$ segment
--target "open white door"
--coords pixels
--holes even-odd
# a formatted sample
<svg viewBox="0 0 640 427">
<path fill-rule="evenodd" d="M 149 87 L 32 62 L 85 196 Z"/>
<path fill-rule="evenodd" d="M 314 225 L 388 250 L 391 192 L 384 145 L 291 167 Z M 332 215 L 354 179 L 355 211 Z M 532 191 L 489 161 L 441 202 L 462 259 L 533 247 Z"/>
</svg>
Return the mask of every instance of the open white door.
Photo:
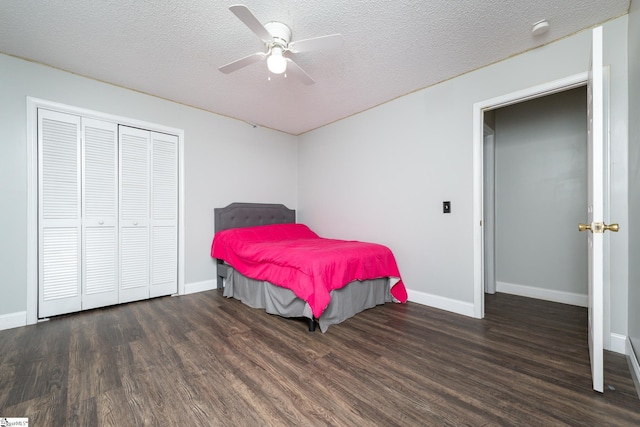
<svg viewBox="0 0 640 427">
<path fill-rule="evenodd" d="M 604 203 L 605 153 L 608 124 L 604 108 L 604 80 L 602 27 L 593 29 L 592 48 L 592 57 L 588 80 L 588 121 L 589 125 L 588 138 L 588 197 L 587 224 L 579 224 L 579 231 L 589 230 L 588 236 L 589 294 L 589 314 L 588 318 L 589 336 L 589 347 L 592 375 L 593 389 L 599 392 L 604 392 L 603 379 L 603 349 L 604 247 L 604 232 L 608 230 L 613 231 L 618 231 L 618 224 L 604 225 Z"/>
</svg>

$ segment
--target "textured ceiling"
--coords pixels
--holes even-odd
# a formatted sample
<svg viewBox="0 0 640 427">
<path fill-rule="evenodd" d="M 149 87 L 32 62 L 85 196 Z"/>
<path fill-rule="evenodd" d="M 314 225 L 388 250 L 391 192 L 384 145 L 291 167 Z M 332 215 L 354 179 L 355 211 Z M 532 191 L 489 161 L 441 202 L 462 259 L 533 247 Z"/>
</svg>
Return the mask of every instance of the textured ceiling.
<svg viewBox="0 0 640 427">
<path fill-rule="evenodd" d="M 372 1 L 318 0 L 291 1 L 279 0 L 248 0 L 244 3 L 261 22 L 282 21 L 291 27 L 294 41 L 334 33 L 342 33 L 344 43 L 339 50 L 324 50 L 295 54 L 295 61 L 317 81 L 314 85 L 305 85 L 291 77 L 275 76 L 269 81 L 265 62 L 258 62 L 231 74 L 222 74 L 217 67 L 263 49 L 265 45 L 227 8 L 236 2 L 213 0 L 101 0 L 2 0 L 0 4 L 0 52 L 49 65 L 78 74 L 292 134 L 297 135 L 420 89 L 574 33 L 627 13 L 630 0 L 376 0 Z M 532 24 L 543 19 L 550 21 L 550 31 L 535 38 L 531 33 Z"/>
</svg>

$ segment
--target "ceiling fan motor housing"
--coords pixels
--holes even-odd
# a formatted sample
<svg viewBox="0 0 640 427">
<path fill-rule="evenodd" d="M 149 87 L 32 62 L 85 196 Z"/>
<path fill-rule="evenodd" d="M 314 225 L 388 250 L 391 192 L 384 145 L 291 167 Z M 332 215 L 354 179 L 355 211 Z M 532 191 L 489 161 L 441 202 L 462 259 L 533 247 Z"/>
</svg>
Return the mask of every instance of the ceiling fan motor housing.
<svg viewBox="0 0 640 427">
<path fill-rule="evenodd" d="M 291 40 L 292 33 L 290 28 L 285 24 L 278 22 L 269 22 L 263 25 L 267 30 L 273 37 L 273 42 L 268 45 L 272 48 L 275 45 L 286 48 Z"/>
</svg>

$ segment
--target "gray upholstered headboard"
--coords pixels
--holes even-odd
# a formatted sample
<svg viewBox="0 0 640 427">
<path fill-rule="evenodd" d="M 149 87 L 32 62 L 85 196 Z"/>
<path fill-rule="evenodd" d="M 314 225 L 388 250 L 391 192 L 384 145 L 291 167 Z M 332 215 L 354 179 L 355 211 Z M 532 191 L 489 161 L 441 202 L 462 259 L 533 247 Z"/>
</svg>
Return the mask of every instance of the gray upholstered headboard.
<svg viewBox="0 0 640 427">
<path fill-rule="evenodd" d="M 238 228 L 255 226 L 272 224 L 291 223 L 295 223 L 295 210 L 292 210 L 281 204 L 239 203 L 233 203 L 223 208 L 214 208 L 214 228 L 216 232 L 232 228 Z M 220 290 L 223 286 L 223 279 L 227 273 L 227 266 L 220 260 L 216 260 L 217 268 L 217 286 Z"/>
<path fill-rule="evenodd" d="M 233 203 L 223 208 L 214 208 L 214 228 L 216 232 L 232 228 L 238 228 L 262 225 L 286 223 L 295 223 L 295 210 L 292 210 L 281 204 L 240 203 Z"/>
</svg>

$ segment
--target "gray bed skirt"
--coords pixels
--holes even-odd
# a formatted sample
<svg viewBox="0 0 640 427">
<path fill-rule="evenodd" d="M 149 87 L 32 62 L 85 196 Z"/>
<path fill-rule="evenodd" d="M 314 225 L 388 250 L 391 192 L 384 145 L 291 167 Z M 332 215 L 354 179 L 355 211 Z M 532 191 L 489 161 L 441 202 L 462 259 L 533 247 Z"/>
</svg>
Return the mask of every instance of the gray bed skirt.
<svg viewBox="0 0 640 427">
<path fill-rule="evenodd" d="M 232 297 L 253 308 L 265 309 L 267 313 L 279 315 L 285 317 L 305 317 L 309 319 L 314 318 L 308 304 L 296 296 L 291 290 L 277 286 L 269 282 L 251 279 L 246 277 L 229 267 L 227 271 L 223 296 Z M 390 280 L 386 278 L 372 280 L 355 281 L 340 289 L 331 291 L 331 301 L 329 305 L 317 321 L 322 332 L 326 332 L 329 326 L 343 321 L 366 309 L 389 302 L 393 301 L 390 291 Z"/>
</svg>

